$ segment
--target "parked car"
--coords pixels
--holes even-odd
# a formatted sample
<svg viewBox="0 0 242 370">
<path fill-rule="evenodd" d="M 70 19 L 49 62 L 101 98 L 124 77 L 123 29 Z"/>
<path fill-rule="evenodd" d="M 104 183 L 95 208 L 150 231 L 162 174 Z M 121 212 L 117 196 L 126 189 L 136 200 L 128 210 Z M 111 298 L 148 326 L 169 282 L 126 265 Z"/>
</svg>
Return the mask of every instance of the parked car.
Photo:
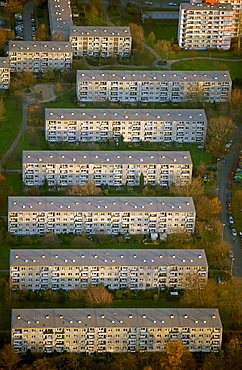
<svg viewBox="0 0 242 370">
<path fill-rule="evenodd" d="M 234 222 L 234 220 L 232 216 L 229 216 L 229 223 L 233 224 Z"/>
<path fill-rule="evenodd" d="M 228 253 L 229 258 L 233 258 L 233 252 L 230 250 Z"/>
<path fill-rule="evenodd" d="M 177 3 L 171 2 L 167 5 L 172 6 L 177 6 Z"/>
<path fill-rule="evenodd" d="M 226 162 L 225 156 L 223 156 L 220 158 L 220 162 L 223 164 L 227 163 Z"/>
<path fill-rule="evenodd" d="M 149 1 L 147 1 L 143 4 L 149 5 L 153 5 L 153 2 Z"/>
<path fill-rule="evenodd" d="M 227 185 L 226 185 L 228 189 L 231 189 L 232 188 L 232 184 L 231 183 L 227 183 Z"/>
<path fill-rule="evenodd" d="M 232 180 L 234 179 L 234 174 L 235 176 L 234 172 L 230 172 L 229 178 Z"/>
<path fill-rule="evenodd" d="M 237 236 L 237 232 L 236 229 L 232 229 L 231 232 L 232 232 L 232 236 L 236 237 Z"/>
<path fill-rule="evenodd" d="M 227 197 L 231 197 L 232 199 L 232 192 L 228 191 L 227 193 Z"/>
</svg>

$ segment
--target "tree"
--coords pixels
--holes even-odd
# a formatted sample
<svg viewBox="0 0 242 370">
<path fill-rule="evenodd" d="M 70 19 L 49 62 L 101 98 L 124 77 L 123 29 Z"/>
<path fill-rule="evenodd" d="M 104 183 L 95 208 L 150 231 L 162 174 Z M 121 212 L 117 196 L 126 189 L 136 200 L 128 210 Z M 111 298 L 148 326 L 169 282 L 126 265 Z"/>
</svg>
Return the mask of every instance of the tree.
<svg viewBox="0 0 242 370">
<path fill-rule="evenodd" d="M 223 310 L 233 318 L 235 318 L 237 314 L 237 313 L 241 311 L 242 293 L 242 278 L 238 277 L 231 277 L 227 284 L 223 285 L 220 290 L 220 297 L 219 308 Z"/>
<path fill-rule="evenodd" d="M 14 351 L 14 347 L 10 344 L 5 344 L 3 348 L 0 351 L 0 367 L 1 365 L 2 369 L 9 370 L 14 370 L 16 369 L 18 364 L 21 360 L 21 356 L 17 353 Z"/>
<path fill-rule="evenodd" d="M 44 124 L 44 108 L 42 105 L 38 104 L 30 104 L 28 107 L 28 124 L 31 126 L 43 126 Z"/>
<path fill-rule="evenodd" d="M 100 286 L 96 287 L 92 287 L 90 285 L 87 289 L 86 294 L 86 300 L 89 305 L 97 307 L 102 307 L 107 306 L 111 303 L 113 299 L 113 295 L 104 287 Z"/>
<path fill-rule="evenodd" d="M 55 32 L 52 37 L 53 40 L 55 41 L 62 42 L 66 41 L 66 35 L 64 33 L 60 32 Z"/>
<path fill-rule="evenodd" d="M 40 241 L 42 246 L 46 248 L 57 248 L 59 247 L 61 243 L 59 238 L 55 233 L 51 232 L 47 232 L 44 236 L 42 236 Z"/>
<path fill-rule="evenodd" d="M 134 23 L 130 23 L 129 25 L 133 41 L 133 42 L 135 45 L 140 44 L 144 41 L 144 30 L 142 26 Z"/>
<path fill-rule="evenodd" d="M 163 57 L 161 58 L 167 58 L 168 60 L 169 55 L 172 51 L 172 45 L 170 40 L 158 40 L 158 41 L 154 47 L 157 52 Z"/>
<path fill-rule="evenodd" d="M 155 33 L 152 31 L 151 31 L 148 36 L 148 40 L 152 42 L 153 44 L 156 38 Z"/>
<path fill-rule="evenodd" d="M 173 341 L 171 340 L 167 342 L 166 347 L 166 352 L 165 356 L 161 358 L 160 362 L 162 369 L 167 370 L 165 369 L 176 370 L 183 370 L 181 369 L 188 370 L 192 370 L 196 368 L 196 363 L 190 351 L 178 341 Z"/>
<path fill-rule="evenodd" d="M 47 28 L 45 24 L 40 24 L 40 25 L 36 31 L 35 33 L 35 37 L 37 41 L 44 41 L 49 39 L 48 32 Z"/>
<path fill-rule="evenodd" d="M 68 292 L 68 299 L 72 301 L 83 301 L 85 297 L 85 292 L 81 289 L 73 289 L 69 291 Z"/>
<path fill-rule="evenodd" d="M 30 71 L 23 71 L 22 74 L 22 82 L 27 88 L 28 90 L 32 85 L 36 84 L 36 78 L 35 78 L 33 73 Z"/>
<path fill-rule="evenodd" d="M 0 48 L 3 48 L 8 45 L 7 44 L 9 39 L 13 39 L 14 37 L 14 32 L 12 29 L 11 31 L 6 29 L 0 28 Z"/>
<path fill-rule="evenodd" d="M 89 179 L 85 185 L 78 185 L 78 184 L 70 186 L 67 191 L 67 195 L 73 196 L 77 195 L 78 196 L 97 195 L 98 195 L 102 194 L 102 190 L 98 187 L 96 186 L 95 181 Z"/>
<path fill-rule="evenodd" d="M 225 261 L 228 257 L 228 253 L 231 248 L 231 245 L 226 241 L 220 239 L 218 242 L 218 240 L 210 242 L 207 248 L 206 247 L 206 252 L 208 259 L 214 261 L 218 261 L 220 266 L 221 266 L 223 261 Z"/>
<path fill-rule="evenodd" d="M 217 284 L 215 280 L 208 279 L 207 285 L 202 288 L 200 286 L 199 282 L 196 278 L 190 286 L 190 289 L 187 289 L 185 293 L 181 298 L 182 304 L 187 305 L 191 307 L 202 307 L 206 308 L 211 307 L 217 307 L 218 303 L 218 298 L 215 292 Z"/>
<path fill-rule="evenodd" d="M 235 129 L 235 125 L 231 118 L 229 117 L 224 116 L 220 116 L 218 117 L 213 117 L 208 120 L 207 136 L 206 145 L 206 146 L 208 150 L 218 154 L 222 154 L 225 147 L 225 145 L 234 129 Z"/>
<path fill-rule="evenodd" d="M 24 4 L 25 0 L 8 0 L 7 6 L 5 7 L 5 11 L 11 14 L 13 14 L 17 13 L 23 9 Z"/>
<path fill-rule="evenodd" d="M 44 71 L 42 75 L 42 78 L 48 81 L 54 80 L 54 72 L 52 68 L 48 67 L 44 70 Z"/>
<path fill-rule="evenodd" d="M 220 213 L 222 209 L 221 204 L 221 203 L 217 197 L 216 197 L 211 200 L 206 196 L 204 195 L 197 201 L 196 205 L 196 209 L 198 218 L 202 220 L 208 220 L 213 218 L 215 214 Z"/>
<path fill-rule="evenodd" d="M 202 178 L 196 177 L 198 178 L 193 178 L 191 184 L 185 185 L 186 186 L 181 186 L 173 185 L 169 186 L 170 191 L 172 195 L 182 197 L 189 197 L 187 196 L 193 197 L 193 198 L 195 205 L 204 194 L 204 185 L 202 180 L 200 179 Z"/>
<path fill-rule="evenodd" d="M 27 235 L 23 237 L 22 242 L 23 245 L 32 245 L 33 243 L 31 237 L 28 235 Z"/>
<path fill-rule="evenodd" d="M 239 88 L 233 88 L 229 101 L 229 116 L 233 118 L 235 121 L 239 122 L 242 112 L 242 90 Z"/>
<path fill-rule="evenodd" d="M 45 358 L 42 358 L 35 360 L 32 365 L 31 370 L 56 370 L 58 369 L 54 367 L 50 364 L 49 359 Z"/>
<path fill-rule="evenodd" d="M 144 175 L 141 171 L 140 178 L 140 182 L 139 183 L 141 188 L 145 187 L 144 186 Z"/>
<path fill-rule="evenodd" d="M 72 246 L 75 248 L 92 248 L 94 247 L 94 243 L 89 239 L 86 238 L 82 236 L 76 236 L 72 241 Z"/>
</svg>

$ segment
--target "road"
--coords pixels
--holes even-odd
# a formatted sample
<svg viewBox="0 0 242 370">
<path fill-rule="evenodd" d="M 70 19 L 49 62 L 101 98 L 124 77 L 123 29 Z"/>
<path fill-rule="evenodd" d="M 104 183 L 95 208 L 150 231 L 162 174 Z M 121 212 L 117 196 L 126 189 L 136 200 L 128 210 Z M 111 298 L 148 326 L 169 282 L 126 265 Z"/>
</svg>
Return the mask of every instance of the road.
<svg viewBox="0 0 242 370">
<path fill-rule="evenodd" d="M 233 237 L 229 228 L 228 215 L 226 206 L 227 194 L 228 190 L 225 185 L 229 182 L 233 183 L 229 178 L 230 172 L 235 169 L 234 166 L 238 158 L 240 150 L 242 149 L 242 127 L 238 127 L 235 136 L 234 143 L 230 152 L 226 156 L 226 163 L 224 164 L 220 163 L 220 161 L 217 162 L 217 170 L 218 168 L 217 177 L 217 186 L 218 196 L 221 202 L 222 208 L 221 217 L 221 221 L 224 225 L 223 230 L 223 238 L 231 244 L 231 250 L 233 250 L 234 259 L 233 268 L 233 274 L 237 276 L 242 276 L 242 251 L 239 237 Z M 236 201 L 233 198 L 232 201 Z"/>
<path fill-rule="evenodd" d="M 31 2 L 27 2 L 24 7 L 23 17 L 24 31 L 24 40 L 27 41 L 32 41 L 32 37 L 31 22 L 31 12 L 33 12 L 34 4 L 34 2 L 30 1 Z"/>
</svg>

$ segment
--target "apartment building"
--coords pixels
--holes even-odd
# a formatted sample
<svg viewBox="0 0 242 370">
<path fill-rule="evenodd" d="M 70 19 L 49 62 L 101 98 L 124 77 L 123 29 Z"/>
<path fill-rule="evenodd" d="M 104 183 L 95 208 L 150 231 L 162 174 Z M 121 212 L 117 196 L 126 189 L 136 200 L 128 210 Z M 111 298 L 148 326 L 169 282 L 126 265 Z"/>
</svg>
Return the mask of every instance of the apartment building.
<svg viewBox="0 0 242 370">
<path fill-rule="evenodd" d="M 30 71 L 34 73 L 38 73 L 43 72 L 48 68 L 53 69 L 59 69 L 64 72 L 70 70 L 71 66 L 72 58 L 72 53 L 71 46 L 70 42 L 37 41 L 9 41 L 9 50 L 10 68 L 11 72 L 15 72 Z"/>
<path fill-rule="evenodd" d="M 201 100 L 209 102 L 222 102 L 227 101 L 230 95 L 232 83 L 229 71 L 140 71 L 122 70 L 118 71 L 104 70 L 77 70 L 76 93 L 79 103 L 100 101 L 121 102 L 131 103 L 144 102 L 177 102 L 189 100 Z"/>
<path fill-rule="evenodd" d="M 12 309 L 11 335 L 12 343 L 16 352 L 25 353 L 28 349 L 34 352 L 45 352 L 50 353 L 54 351 L 61 352 L 65 351 L 70 352 L 100 353 L 111 352 L 159 352 L 165 350 L 167 341 L 178 340 L 192 352 L 217 352 L 221 349 L 223 329 L 218 309 L 214 308 L 100 308 L 92 309 L 80 308 L 30 309 Z"/>
<path fill-rule="evenodd" d="M 45 109 L 45 137 L 48 142 L 94 142 L 105 141 L 112 137 L 116 142 L 121 138 L 126 142 L 139 142 L 143 141 L 173 143 L 174 142 L 180 142 L 203 143 L 206 137 L 207 121 L 206 115 L 203 109 L 123 109 L 52 109 Z"/>
<path fill-rule="evenodd" d="M 54 34 L 59 33 L 65 35 L 66 39 L 66 41 L 69 41 L 69 32 L 70 28 L 73 24 L 72 17 L 71 1 L 63 0 L 48 0 L 48 9 L 49 15 L 50 31 L 52 38 Z"/>
<path fill-rule="evenodd" d="M 181 48 L 186 49 L 219 49 L 228 50 L 230 49 L 232 29 L 232 20 L 233 14 L 231 4 L 217 4 L 205 3 L 201 4 L 197 3 L 181 3 L 179 13 L 178 36 L 178 43 Z"/>
<path fill-rule="evenodd" d="M 208 275 L 208 265 L 205 252 L 201 249 L 130 249 L 53 249 L 15 249 L 10 251 L 10 281 L 12 289 L 30 289 L 34 290 L 47 289 L 63 289 L 67 290 L 83 288 L 84 289 L 90 285 L 95 287 L 102 284 L 110 289 L 120 289 L 143 290 L 157 287 L 160 291 L 166 288 L 189 288 L 195 285 L 202 287 L 206 286 Z"/>
<path fill-rule="evenodd" d="M 132 234 L 144 234 L 155 233 L 166 236 L 166 234 L 180 232 L 194 232 L 196 213 L 192 197 L 79 197 L 77 196 L 73 197 L 13 196 L 8 197 L 8 231 L 16 235 L 42 235 L 47 232 L 80 234 L 84 231 L 89 234 L 103 233 L 107 234 L 116 235 L 120 233 L 125 236 Z"/>
<path fill-rule="evenodd" d="M 52 151 L 47 151 L 23 151 L 23 156 L 22 160 L 23 164 L 23 180 L 26 186 L 42 186 L 46 178 L 50 186 L 65 186 L 77 184 L 84 184 L 89 180 L 94 180 L 97 185 L 105 184 L 118 187 L 126 184 L 130 186 L 136 186 L 140 185 L 140 179 L 143 174 L 144 184 L 167 186 L 173 183 L 183 186 L 191 183 L 192 171 L 192 160 L 188 151 L 177 152 L 169 151 L 151 151 L 147 152 L 143 151 Z"/>
<path fill-rule="evenodd" d="M 98 57 L 104 57 L 114 56 L 129 57 L 131 53 L 132 42 L 132 38 L 129 27 L 103 26 L 71 26 L 70 29 L 70 40 L 72 47 L 73 55 L 77 55 L 85 58 L 89 56 Z"/>
<path fill-rule="evenodd" d="M 10 75 L 9 58 L 7 57 L 0 57 L 0 90 L 8 89 L 10 84 Z"/>
<path fill-rule="evenodd" d="M 205 0 L 205 3 L 216 3 L 225 4 L 223 3 L 230 4 L 232 7 L 233 16 L 232 19 L 232 30 L 231 37 L 238 37 L 239 35 L 242 36 L 241 24 L 242 20 L 242 4 L 241 0 Z"/>
</svg>

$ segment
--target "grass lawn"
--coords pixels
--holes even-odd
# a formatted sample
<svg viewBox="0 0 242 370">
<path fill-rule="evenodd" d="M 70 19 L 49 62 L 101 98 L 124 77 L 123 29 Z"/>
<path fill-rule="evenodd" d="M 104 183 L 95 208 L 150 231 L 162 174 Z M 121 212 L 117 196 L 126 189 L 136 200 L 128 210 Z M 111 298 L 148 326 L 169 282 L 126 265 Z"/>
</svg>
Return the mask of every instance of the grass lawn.
<svg viewBox="0 0 242 370">
<path fill-rule="evenodd" d="M 116 18 L 112 18 L 111 20 L 113 24 L 114 23 L 117 26 L 126 26 L 130 23 L 132 23 L 131 21 L 122 17 L 118 18 L 114 17 Z"/>
<path fill-rule="evenodd" d="M 156 20 L 154 20 L 146 19 L 143 26 L 146 42 L 151 44 L 148 40 L 148 35 L 153 31 L 156 37 L 156 41 L 163 39 L 170 40 L 177 37 L 178 20 L 176 19 L 166 19 L 160 20 L 162 19 Z"/>
<path fill-rule="evenodd" d="M 176 52 L 174 56 L 174 54 L 170 55 L 169 59 L 174 59 L 189 58 L 202 57 L 207 58 L 214 57 L 212 58 L 231 59 L 240 59 L 236 53 L 232 51 L 217 51 L 199 50 L 183 50 Z"/>
<path fill-rule="evenodd" d="M 42 104 L 46 107 L 44 108 L 78 108 L 79 106 L 73 102 L 73 100 L 75 97 L 74 87 L 73 86 L 73 91 L 69 91 L 66 93 L 59 96 L 57 101 L 52 101 L 44 103 Z"/>
<path fill-rule="evenodd" d="M 203 71 L 210 70 L 229 70 L 233 79 L 237 77 L 241 77 L 241 74 L 242 62 L 236 61 L 224 61 L 220 62 L 215 60 L 211 60 L 201 59 L 197 60 L 193 59 L 195 60 L 185 60 L 173 63 L 172 65 L 172 69 L 175 70 L 199 70 Z"/>
<path fill-rule="evenodd" d="M 42 129 L 36 129 L 32 128 L 25 131 L 18 145 L 8 159 L 6 163 L 6 168 L 9 169 L 21 169 L 22 167 L 22 150 L 43 150 L 48 149 L 48 145 L 45 140 L 44 134 L 44 130 Z"/>
<path fill-rule="evenodd" d="M 15 101 L 8 99 L 3 99 L 5 108 L 5 112 L 4 116 L 5 118 L 0 124 L 0 135 L 1 139 L 0 152 L 0 158 L 9 149 L 12 143 L 16 137 L 20 128 L 22 120 L 22 109 L 20 105 L 17 105 Z"/>
</svg>

